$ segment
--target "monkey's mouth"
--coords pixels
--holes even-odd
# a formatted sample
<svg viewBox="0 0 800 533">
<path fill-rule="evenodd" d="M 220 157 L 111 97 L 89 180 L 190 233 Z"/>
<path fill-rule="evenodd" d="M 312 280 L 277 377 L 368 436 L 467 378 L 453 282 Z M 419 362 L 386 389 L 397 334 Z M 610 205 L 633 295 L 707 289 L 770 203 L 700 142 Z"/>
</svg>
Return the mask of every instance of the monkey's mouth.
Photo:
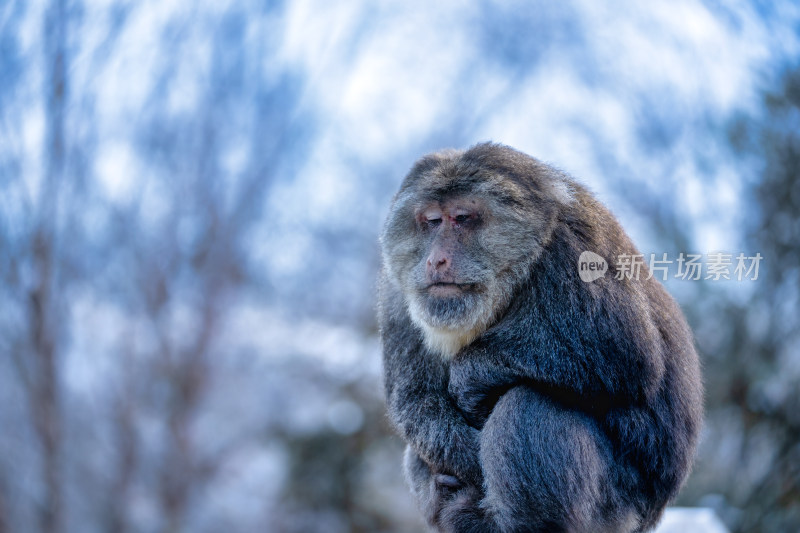
<svg viewBox="0 0 800 533">
<path fill-rule="evenodd" d="M 451 282 L 438 282 L 430 284 L 427 288 L 428 293 L 435 296 L 452 296 L 457 295 L 472 289 L 473 284 L 462 284 Z"/>
</svg>

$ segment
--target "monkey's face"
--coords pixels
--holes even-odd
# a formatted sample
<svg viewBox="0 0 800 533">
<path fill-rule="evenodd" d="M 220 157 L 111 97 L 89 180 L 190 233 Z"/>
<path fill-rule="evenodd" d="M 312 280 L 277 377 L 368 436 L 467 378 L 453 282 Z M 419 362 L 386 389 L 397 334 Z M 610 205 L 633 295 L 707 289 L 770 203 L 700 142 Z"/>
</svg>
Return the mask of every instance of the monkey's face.
<svg viewBox="0 0 800 533">
<path fill-rule="evenodd" d="M 487 221 L 487 210 L 480 198 L 467 196 L 424 202 L 414 210 L 415 228 L 423 243 L 422 250 L 408 275 L 405 285 L 414 317 L 425 321 L 430 327 L 453 330 L 468 329 L 474 326 L 473 322 L 479 317 L 489 286 L 491 269 L 486 263 L 487 258 L 480 241 L 481 232 Z"/>
<path fill-rule="evenodd" d="M 384 236 L 385 265 L 402 290 L 411 319 L 422 329 L 429 347 L 446 355 L 451 355 L 486 329 L 506 306 L 530 257 L 521 257 L 521 250 L 530 250 L 529 240 L 524 247 L 514 245 L 517 240 L 524 240 L 528 230 L 508 216 L 490 195 L 466 194 L 422 198 L 400 207 L 395 217 L 391 218 Z"/>
<path fill-rule="evenodd" d="M 411 319 L 423 330 L 428 347 L 449 357 L 487 328 L 507 306 L 514 291 L 530 265 L 532 244 L 536 242 L 531 233 L 532 228 L 516 218 L 491 195 L 467 193 L 436 198 L 428 197 L 401 205 L 390 219 L 383 239 L 385 263 L 388 275 L 397 282 L 404 295 Z"/>
<path fill-rule="evenodd" d="M 386 276 L 402 291 L 410 318 L 421 329 L 428 348 L 450 357 L 493 324 L 508 306 L 513 295 L 530 273 L 530 268 L 548 239 L 555 219 L 556 206 L 550 184 L 540 173 L 536 160 L 507 155 L 495 161 L 488 157 L 470 158 L 462 152 L 449 151 L 430 155 L 420 160 L 405 179 L 392 205 L 381 239 Z"/>
</svg>

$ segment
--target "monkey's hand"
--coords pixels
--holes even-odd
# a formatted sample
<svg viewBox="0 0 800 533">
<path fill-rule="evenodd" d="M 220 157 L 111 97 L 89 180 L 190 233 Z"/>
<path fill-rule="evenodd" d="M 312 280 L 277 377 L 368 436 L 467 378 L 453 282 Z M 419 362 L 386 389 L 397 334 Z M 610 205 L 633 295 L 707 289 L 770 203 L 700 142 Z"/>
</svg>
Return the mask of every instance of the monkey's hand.
<svg viewBox="0 0 800 533">
<path fill-rule="evenodd" d="M 515 385 L 518 379 L 510 370 L 493 363 L 485 357 L 481 357 L 471 353 L 461 353 L 450 363 L 448 392 L 452 397 L 470 425 L 479 429 L 483 426 L 498 400 L 508 389 Z"/>
<path fill-rule="evenodd" d="M 436 479 L 437 485 L 452 488 L 454 479 L 456 484 L 467 484 L 481 486 L 483 482 L 483 475 L 479 459 L 479 440 L 480 432 L 462 421 L 454 425 L 446 435 L 442 435 L 442 441 L 438 444 L 443 445 L 442 454 L 442 461 L 436 465 L 442 468 L 435 468 L 438 474 Z"/>
</svg>

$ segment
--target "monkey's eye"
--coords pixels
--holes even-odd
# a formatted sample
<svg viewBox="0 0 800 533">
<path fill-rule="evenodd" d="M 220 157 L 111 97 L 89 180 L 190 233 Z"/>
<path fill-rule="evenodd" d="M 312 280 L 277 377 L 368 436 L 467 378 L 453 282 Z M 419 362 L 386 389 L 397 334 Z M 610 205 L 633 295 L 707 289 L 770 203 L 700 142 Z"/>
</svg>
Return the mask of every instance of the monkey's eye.
<svg viewBox="0 0 800 533">
<path fill-rule="evenodd" d="M 461 224 L 466 222 L 471 219 L 471 215 L 467 214 L 459 214 L 454 218 L 455 222 Z"/>
<path fill-rule="evenodd" d="M 422 212 L 420 217 L 422 225 L 428 227 L 435 227 L 441 224 L 443 216 L 441 209 L 430 208 Z"/>
</svg>

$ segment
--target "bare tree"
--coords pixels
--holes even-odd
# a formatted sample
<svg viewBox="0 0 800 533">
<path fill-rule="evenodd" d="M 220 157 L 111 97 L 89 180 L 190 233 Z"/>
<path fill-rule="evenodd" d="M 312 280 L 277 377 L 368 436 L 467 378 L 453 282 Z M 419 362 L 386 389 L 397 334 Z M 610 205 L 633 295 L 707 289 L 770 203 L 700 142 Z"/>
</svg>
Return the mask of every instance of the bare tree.
<svg viewBox="0 0 800 533">
<path fill-rule="evenodd" d="M 45 170 L 32 222 L 29 255 L 33 277 L 27 296 L 30 352 L 14 354 L 21 359 L 18 366 L 23 370 L 35 434 L 41 448 L 43 487 L 43 497 L 39 507 L 39 527 L 43 533 L 55 533 L 61 530 L 63 518 L 62 471 L 61 441 L 62 437 L 61 390 L 59 343 L 64 317 L 58 297 L 59 269 L 58 245 L 59 233 L 59 192 L 65 178 L 66 156 L 64 122 L 67 85 L 66 72 L 66 0 L 52 0 L 45 15 L 43 33 L 45 37 L 44 58 L 46 69 L 45 86 L 47 135 L 44 156 Z"/>
</svg>

